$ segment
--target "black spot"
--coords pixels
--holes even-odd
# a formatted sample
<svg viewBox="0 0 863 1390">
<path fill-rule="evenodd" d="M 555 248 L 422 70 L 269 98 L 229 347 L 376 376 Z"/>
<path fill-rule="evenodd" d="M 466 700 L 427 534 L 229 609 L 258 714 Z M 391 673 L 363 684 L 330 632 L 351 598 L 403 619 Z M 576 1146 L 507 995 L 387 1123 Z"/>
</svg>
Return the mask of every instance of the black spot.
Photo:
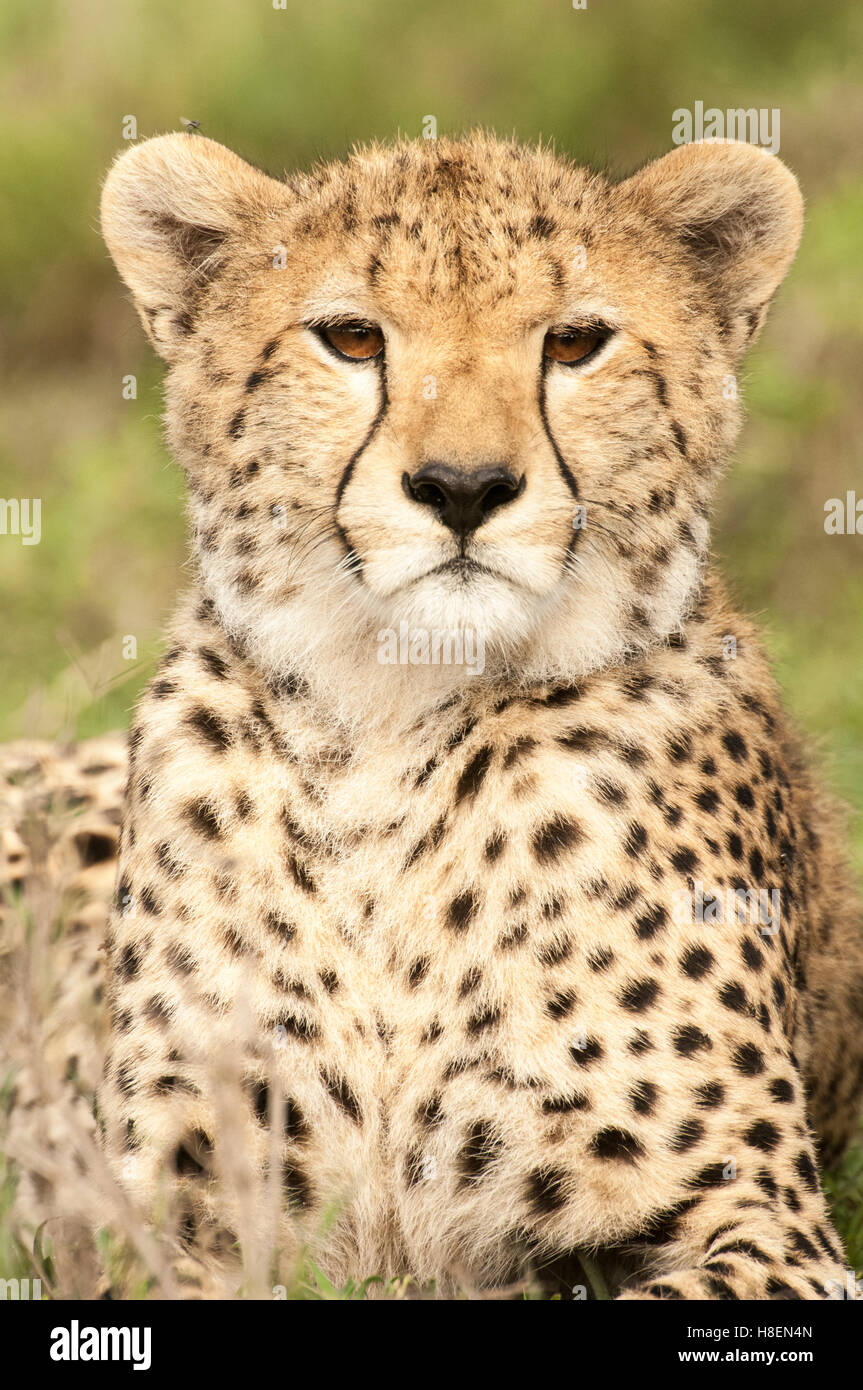
<svg viewBox="0 0 863 1390">
<path fill-rule="evenodd" d="M 748 751 L 746 743 L 740 734 L 735 731 L 728 731 L 723 733 L 721 741 L 728 752 L 736 762 L 744 762 L 748 757 Z"/>
<path fill-rule="evenodd" d="M 751 1043 L 745 1043 L 736 1049 L 732 1054 L 732 1064 L 742 1075 L 753 1076 L 760 1074 L 764 1071 L 764 1058 L 758 1047 Z"/>
<path fill-rule="evenodd" d="M 358 1126 L 362 1124 L 362 1113 L 358 1099 L 344 1077 L 322 1072 L 322 1079 L 331 1097 L 343 1112 Z"/>
<path fill-rule="evenodd" d="M 478 1183 L 489 1166 L 500 1153 L 502 1146 L 501 1140 L 494 1134 L 490 1121 L 481 1120 L 474 1123 L 469 1130 L 467 1138 L 458 1155 L 458 1163 L 461 1186 Z"/>
<path fill-rule="evenodd" d="M 741 950 L 742 955 L 745 962 L 749 968 L 755 971 L 759 971 L 763 967 L 764 961 L 764 957 L 762 952 L 754 943 L 747 939 L 742 943 Z"/>
<path fill-rule="evenodd" d="M 550 941 L 537 950 L 537 958 L 543 964 L 549 967 L 553 967 L 561 963 L 571 955 L 572 943 L 568 937 L 560 941 Z"/>
<path fill-rule="evenodd" d="M 793 1246 L 798 1253 L 808 1259 L 818 1259 L 818 1253 L 816 1248 L 806 1235 L 797 1228 L 792 1228 L 790 1235 L 790 1239 Z"/>
<path fill-rule="evenodd" d="M 249 954 L 251 948 L 247 940 L 236 929 L 229 927 L 224 930 L 222 934 L 222 938 L 225 945 L 232 955 L 239 957 Z"/>
<path fill-rule="evenodd" d="M 728 835 L 726 842 L 729 852 L 735 860 L 741 860 L 743 857 L 743 846 L 741 838 L 735 831 Z"/>
<path fill-rule="evenodd" d="M 734 982 L 727 982 L 718 990 L 718 998 L 723 1005 L 734 1012 L 743 1013 L 747 1011 L 748 1002 L 745 992 L 741 986 Z"/>
<path fill-rule="evenodd" d="M 431 1129 L 438 1125 L 443 1118 L 443 1111 L 440 1093 L 434 1093 L 422 1104 L 418 1107 L 416 1119 L 426 1130 Z"/>
<path fill-rule="evenodd" d="M 638 981 L 632 981 L 623 989 L 618 997 L 619 1003 L 625 1008 L 633 1012 L 642 1012 L 651 1007 L 660 993 L 660 984 L 654 979 L 649 978 Z"/>
<path fill-rule="evenodd" d="M 754 1180 L 760 1189 L 768 1196 L 775 1201 L 778 1195 L 778 1185 L 770 1172 L 767 1169 L 763 1168 L 757 1171 L 754 1176 Z"/>
<path fill-rule="evenodd" d="M 692 849 L 685 847 L 681 847 L 674 852 L 671 856 L 671 862 L 675 869 L 682 873 L 686 874 L 690 873 L 695 869 L 699 862 L 698 856 Z"/>
<path fill-rule="evenodd" d="M 780 1140 L 781 1136 L 780 1131 L 769 1121 L 761 1119 L 753 1123 L 746 1131 L 743 1136 L 745 1143 L 764 1152 L 773 1152 Z"/>
<path fill-rule="evenodd" d="M 546 1002 L 546 1009 L 551 1018 L 558 1019 L 565 1017 L 577 1005 L 577 996 L 573 990 L 564 990 L 559 992 Z"/>
<path fill-rule="evenodd" d="M 544 1114 L 549 1115 L 562 1114 L 589 1109 L 590 1105 L 586 1096 L 579 1092 L 569 1092 L 571 1093 L 545 1098 L 542 1102 L 542 1110 Z"/>
<path fill-rule="evenodd" d="M 294 923 L 286 920 L 274 912 L 267 912 L 264 919 L 267 928 L 273 932 L 285 943 L 290 942 L 296 933 L 296 927 Z"/>
<path fill-rule="evenodd" d="M 545 1167 L 533 1170 L 527 1178 L 525 1194 L 533 1213 L 538 1216 L 550 1215 L 565 1205 L 564 1186 L 566 1175 L 562 1169 Z"/>
<path fill-rule="evenodd" d="M 472 993 L 479 988 L 482 981 L 482 973 L 478 966 L 472 966 L 465 972 L 459 985 L 459 997 L 463 998 Z"/>
<path fill-rule="evenodd" d="M 447 818 L 445 813 L 417 843 L 409 853 L 404 864 L 405 871 L 411 868 L 424 855 L 438 846 L 445 832 Z"/>
<path fill-rule="evenodd" d="M 724 1087 L 718 1081 L 709 1081 L 695 1088 L 696 1103 L 700 1108 L 707 1109 L 715 1108 L 723 1103 L 725 1095 Z"/>
<path fill-rule="evenodd" d="M 307 1208 L 312 1204 L 312 1197 L 309 1179 L 302 1169 L 292 1161 L 287 1160 L 282 1163 L 282 1182 L 289 1204 L 296 1207 Z"/>
<path fill-rule="evenodd" d="M 246 380 L 244 389 L 246 393 L 250 393 L 256 390 L 262 384 L 270 378 L 271 374 L 268 370 L 258 368 L 252 371 L 249 375 Z"/>
<path fill-rule="evenodd" d="M 685 456 L 687 455 L 687 441 L 685 433 L 679 422 L 672 420 L 669 424 L 676 443 L 681 453 Z"/>
<path fill-rule="evenodd" d="M 794 1159 L 794 1167 L 799 1176 L 809 1190 L 815 1193 L 819 1188 L 818 1175 L 814 1164 L 809 1154 L 803 1151 Z"/>
<path fill-rule="evenodd" d="M 543 863 L 556 861 L 565 851 L 575 848 L 582 840 L 583 834 L 579 825 L 569 818 L 558 817 L 539 828 L 533 835 L 533 850 L 538 860 Z"/>
<path fill-rule="evenodd" d="M 706 1050 L 712 1047 L 711 1038 L 693 1024 L 678 1027 L 673 1034 L 673 1043 L 675 1048 L 681 1055 L 689 1057 L 701 1050 Z"/>
<path fill-rule="evenodd" d="M 597 1132 L 590 1141 L 589 1149 L 596 1157 L 606 1160 L 612 1160 L 634 1164 L 644 1153 L 644 1147 L 635 1135 L 622 1129 L 614 1127 L 607 1127 Z"/>
<path fill-rule="evenodd" d="M 692 754 L 691 738 L 687 735 L 682 735 L 670 740 L 668 744 L 668 753 L 674 763 L 681 763 L 690 759 Z"/>
<path fill-rule="evenodd" d="M 566 685 L 555 688 L 542 699 L 538 703 L 550 708 L 560 708 L 576 702 L 581 698 L 581 688 L 575 685 Z"/>
<path fill-rule="evenodd" d="M 455 801 L 457 805 L 466 798 L 474 798 L 480 789 L 489 767 L 493 750 L 486 745 L 478 751 L 467 763 L 458 780 L 455 793 Z"/>
<path fill-rule="evenodd" d="M 178 1176 L 204 1176 L 209 1170 L 213 1153 L 213 1141 L 203 1130 L 197 1129 L 187 1135 L 176 1148 L 173 1155 L 173 1168 Z"/>
<path fill-rule="evenodd" d="M 279 1013 L 272 1018 L 272 1027 L 284 1029 L 285 1034 L 303 1043 L 309 1043 L 316 1040 L 320 1035 L 320 1029 L 316 1023 L 301 1016 L 286 1010 Z"/>
<path fill-rule="evenodd" d="M 507 770 L 514 766 L 524 755 L 532 751 L 537 745 L 537 741 L 529 736 L 523 736 L 514 741 L 504 756 L 503 765 Z"/>
<path fill-rule="evenodd" d="M 168 964 L 175 972 L 188 976 L 196 970 L 196 961 L 187 947 L 180 943 L 174 942 L 165 950 L 165 957 Z"/>
<path fill-rule="evenodd" d="M 118 973 L 125 979 L 131 979 L 136 976 L 140 968 L 141 960 L 137 947 L 130 943 L 123 948 L 118 964 Z"/>
<path fill-rule="evenodd" d="M 429 957 L 421 957 L 414 961 L 410 967 L 408 974 L 408 981 L 411 988 L 417 988 L 426 978 L 430 963 Z"/>
<path fill-rule="evenodd" d="M 678 1153 L 686 1152 L 697 1144 L 704 1135 L 704 1126 L 698 1119 L 686 1119 L 681 1124 L 670 1142 L 669 1146 L 673 1152 Z"/>
<path fill-rule="evenodd" d="M 754 797 L 751 788 L 748 783 L 739 783 L 735 789 L 735 797 L 739 805 L 748 809 L 752 809 L 755 804 Z"/>
<path fill-rule="evenodd" d="M 309 1138 L 309 1128 L 302 1111 L 295 1099 L 289 1096 L 285 1101 L 284 1109 L 283 1130 L 286 1138 L 292 1142 L 301 1143 Z"/>
<path fill-rule="evenodd" d="M 228 429 L 229 436 L 234 439 L 241 437 L 244 432 L 245 424 L 245 413 L 244 409 L 239 409 L 231 419 Z"/>
<path fill-rule="evenodd" d="M 447 912 L 447 924 L 452 930 L 459 931 L 465 930 L 471 923 L 478 909 L 479 905 L 476 895 L 469 890 L 460 894 L 450 902 Z"/>
<path fill-rule="evenodd" d="M 510 950 L 521 945 L 526 941 L 528 933 L 526 924 L 523 921 L 514 925 L 501 935 L 498 939 L 498 946 L 504 950 Z"/>
<path fill-rule="evenodd" d="M 601 947 L 592 952 L 587 959 L 587 963 L 591 970 L 595 972 L 600 972 L 604 971 L 610 967 L 614 960 L 614 954 L 608 947 Z"/>
<path fill-rule="evenodd" d="M 476 1035 L 495 1025 L 500 1020 L 500 1010 L 488 1007 L 471 1017 L 468 1021 L 466 1029 L 469 1035 Z"/>
<path fill-rule="evenodd" d="M 703 810 L 711 814 L 715 813 L 721 802 L 720 798 L 714 789 L 709 788 L 701 791 L 695 798 L 695 803 Z"/>
<path fill-rule="evenodd" d="M 797 1301 L 802 1299 L 802 1295 L 785 1282 L 771 1275 L 766 1282 L 766 1291 L 771 1298 L 778 1300 Z"/>
<path fill-rule="evenodd" d="M 724 1165 L 720 1160 L 705 1167 L 697 1174 L 686 1180 L 686 1186 L 691 1188 L 700 1189 L 721 1188 L 728 1181 L 724 1173 Z"/>
<path fill-rule="evenodd" d="M 290 853 L 286 853 L 285 861 L 295 885 L 309 895 L 316 893 L 316 883 L 307 868 L 298 858 Z"/>
<path fill-rule="evenodd" d="M 648 1116 L 653 1113 L 658 1095 L 658 1087 L 652 1082 L 641 1080 L 629 1093 L 630 1104 L 638 1115 Z"/>
<path fill-rule="evenodd" d="M 681 959 L 680 966 L 683 973 L 689 977 L 697 980 L 702 978 L 714 965 L 714 958 L 711 952 L 704 947 L 694 946 L 689 948 Z"/>
<path fill-rule="evenodd" d="M 629 825 L 627 836 L 624 842 L 624 850 L 631 857 L 637 857 L 641 854 L 647 843 L 647 832 L 641 824 L 634 822 Z"/>
<path fill-rule="evenodd" d="M 778 1103 L 789 1103 L 793 1101 L 795 1095 L 793 1086 L 786 1078 L 774 1078 L 770 1083 L 768 1089 L 774 1101 Z"/>
<path fill-rule="evenodd" d="M 608 779 L 601 779 L 596 784 L 595 789 L 599 800 L 607 805 L 621 805 L 626 801 L 627 797 L 623 788 Z"/>
<path fill-rule="evenodd" d="M 484 847 L 484 855 L 487 862 L 492 863 L 498 859 L 505 848 L 506 844 L 506 838 L 503 832 L 498 830 L 489 838 Z"/>
<path fill-rule="evenodd" d="M 596 729 L 581 727 L 572 730 L 565 734 L 558 736 L 557 742 L 569 750 L 576 752 L 591 752 L 604 745 L 607 741 L 607 735 Z"/>
<path fill-rule="evenodd" d="M 220 828 L 217 814 L 215 809 L 209 801 L 202 799 L 198 799 L 187 803 L 184 809 L 184 814 L 198 832 L 211 840 L 220 837 Z"/>
<path fill-rule="evenodd" d="M 231 742 L 231 735 L 224 723 L 213 710 L 200 706 L 186 717 L 186 724 L 204 739 L 217 752 L 224 753 Z"/>
<path fill-rule="evenodd" d="M 583 1047 L 578 1047 L 574 1044 L 569 1047 L 569 1058 L 580 1067 L 587 1067 L 603 1056 L 603 1049 L 601 1044 L 596 1038 L 587 1038 Z"/>
</svg>

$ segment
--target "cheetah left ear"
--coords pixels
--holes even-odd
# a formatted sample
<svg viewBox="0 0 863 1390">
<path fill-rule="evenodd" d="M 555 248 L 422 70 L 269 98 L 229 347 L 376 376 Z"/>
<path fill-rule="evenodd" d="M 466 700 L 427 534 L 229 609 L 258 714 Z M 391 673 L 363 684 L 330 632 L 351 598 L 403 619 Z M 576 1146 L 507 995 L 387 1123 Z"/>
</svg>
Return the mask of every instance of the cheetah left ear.
<svg viewBox="0 0 863 1390">
<path fill-rule="evenodd" d="M 198 135 L 175 133 L 149 139 L 132 146 L 115 161 L 102 188 L 101 215 L 104 239 L 122 277 L 131 291 L 145 330 L 162 358 L 173 362 L 190 330 L 196 306 L 250 224 L 285 205 L 285 186 L 250 165 L 222 145 Z"/>
<path fill-rule="evenodd" d="M 715 140 L 687 143 L 652 163 L 619 186 L 621 192 L 670 232 L 681 246 L 697 260 L 702 278 L 706 277 L 722 323 L 736 351 L 742 352 L 759 331 L 770 301 L 794 259 L 803 227 L 803 200 L 796 178 L 781 161 L 760 147 L 743 142 Z"/>
</svg>

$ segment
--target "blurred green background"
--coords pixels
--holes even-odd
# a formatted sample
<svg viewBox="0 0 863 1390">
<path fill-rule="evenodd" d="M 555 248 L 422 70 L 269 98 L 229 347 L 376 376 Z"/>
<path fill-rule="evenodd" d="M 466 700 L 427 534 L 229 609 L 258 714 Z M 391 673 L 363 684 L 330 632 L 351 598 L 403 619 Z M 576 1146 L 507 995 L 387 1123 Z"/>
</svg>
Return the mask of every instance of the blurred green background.
<svg viewBox="0 0 863 1390">
<path fill-rule="evenodd" d="M 140 137 L 181 127 L 181 116 L 272 172 L 342 153 L 355 141 L 421 132 L 424 115 L 434 114 L 441 134 L 482 123 L 527 140 L 552 137 L 560 149 L 621 174 L 670 148 L 673 110 L 693 106 L 780 108 L 781 154 L 802 179 L 809 219 L 801 253 L 744 376 L 749 421 L 723 499 L 716 544 L 742 604 L 764 622 L 790 705 L 817 745 L 834 785 L 856 807 L 855 850 L 863 856 L 863 537 L 825 535 L 824 502 L 855 487 L 862 498 L 859 263 L 863 200 L 863 90 L 856 73 L 863 36 L 863 11 L 853 0 L 725 0 L 693 5 L 686 0 L 589 0 L 582 11 L 566 0 L 443 0 L 416 6 L 401 0 L 308 0 L 275 10 L 270 0 L 75 0 L 4 0 L 0 16 L 0 374 L 0 495 L 43 498 L 41 544 L 0 536 L 3 680 L 0 684 L 0 737 L 84 735 L 126 723 L 137 691 L 151 670 L 175 591 L 185 582 L 181 479 L 161 442 L 160 370 L 97 235 L 99 183 L 133 115 Z M 122 377 L 137 376 L 138 399 L 123 400 Z M 123 641 L 137 639 L 137 661 L 124 656 Z"/>
</svg>

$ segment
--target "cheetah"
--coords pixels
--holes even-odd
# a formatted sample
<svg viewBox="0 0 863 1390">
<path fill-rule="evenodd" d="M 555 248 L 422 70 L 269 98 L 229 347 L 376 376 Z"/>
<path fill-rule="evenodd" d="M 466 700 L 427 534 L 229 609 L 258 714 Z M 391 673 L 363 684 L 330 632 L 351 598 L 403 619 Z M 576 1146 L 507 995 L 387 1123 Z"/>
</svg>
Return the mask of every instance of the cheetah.
<svg viewBox="0 0 863 1390">
<path fill-rule="evenodd" d="M 753 625 L 732 606 L 710 556 L 711 499 L 742 422 L 735 375 L 797 250 L 803 203 L 794 175 L 774 156 L 736 141 L 686 144 L 617 183 L 553 152 L 478 134 L 360 148 L 345 160 L 277 180 L 201 135 L 156 136 L 125 151 L 108 174 L 101 207 L 105 240 L 153 345 L 165 361 L 168 440 L 186 475 L 196 579 L 174 619 L 169 648 L 133 719 L 115 901 L 105 939 L 107 1037 L 97 1108 L 109 1164 L 145 1211 L 173 1201 L 180 1244 L 226 1260 L 239 1227 L 273 1217 L 282 1251 L 310 1249 L 328 1278 L 411 1275 L 448 1297 L 465 1281 L 489 1291 L 537 1270 L 554 1287 L 587 1255 L 602 1261 L 619 1299 L 824 1299 L 846 1273 L 818 1175 L 849 1141 L 863 1084 L 863 930 L 843 851 L 841 814 L 811 777 Z M 240 1153 L 261 1187 L 229 1182 Z M 229 1070 L 239 1103 L 219 1093 Z M 469 633 L 483 661 L 464 661 Z"/>
</svg>

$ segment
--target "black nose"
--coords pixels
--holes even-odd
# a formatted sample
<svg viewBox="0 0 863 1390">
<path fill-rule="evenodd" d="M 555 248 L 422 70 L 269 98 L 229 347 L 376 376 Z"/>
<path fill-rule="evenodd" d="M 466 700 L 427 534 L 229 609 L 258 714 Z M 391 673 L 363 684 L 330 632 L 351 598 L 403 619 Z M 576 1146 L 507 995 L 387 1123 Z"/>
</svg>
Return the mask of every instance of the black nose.
<svg viewBox="0 0 863 1390">
<path fill-rule="evenodd" d="M 411 499 L 434 510 L 442 523 L 458 535 L 463 536 L 481 526 L 493 510 L 515 499 L 524 489 L 524 476 L 519 479 L 503 465 L 494 465 L 464 472 L 443 463 L 430 462 L 411 475 L 404 474 L 402 480 L 404 490 Z"/>
</svg>

